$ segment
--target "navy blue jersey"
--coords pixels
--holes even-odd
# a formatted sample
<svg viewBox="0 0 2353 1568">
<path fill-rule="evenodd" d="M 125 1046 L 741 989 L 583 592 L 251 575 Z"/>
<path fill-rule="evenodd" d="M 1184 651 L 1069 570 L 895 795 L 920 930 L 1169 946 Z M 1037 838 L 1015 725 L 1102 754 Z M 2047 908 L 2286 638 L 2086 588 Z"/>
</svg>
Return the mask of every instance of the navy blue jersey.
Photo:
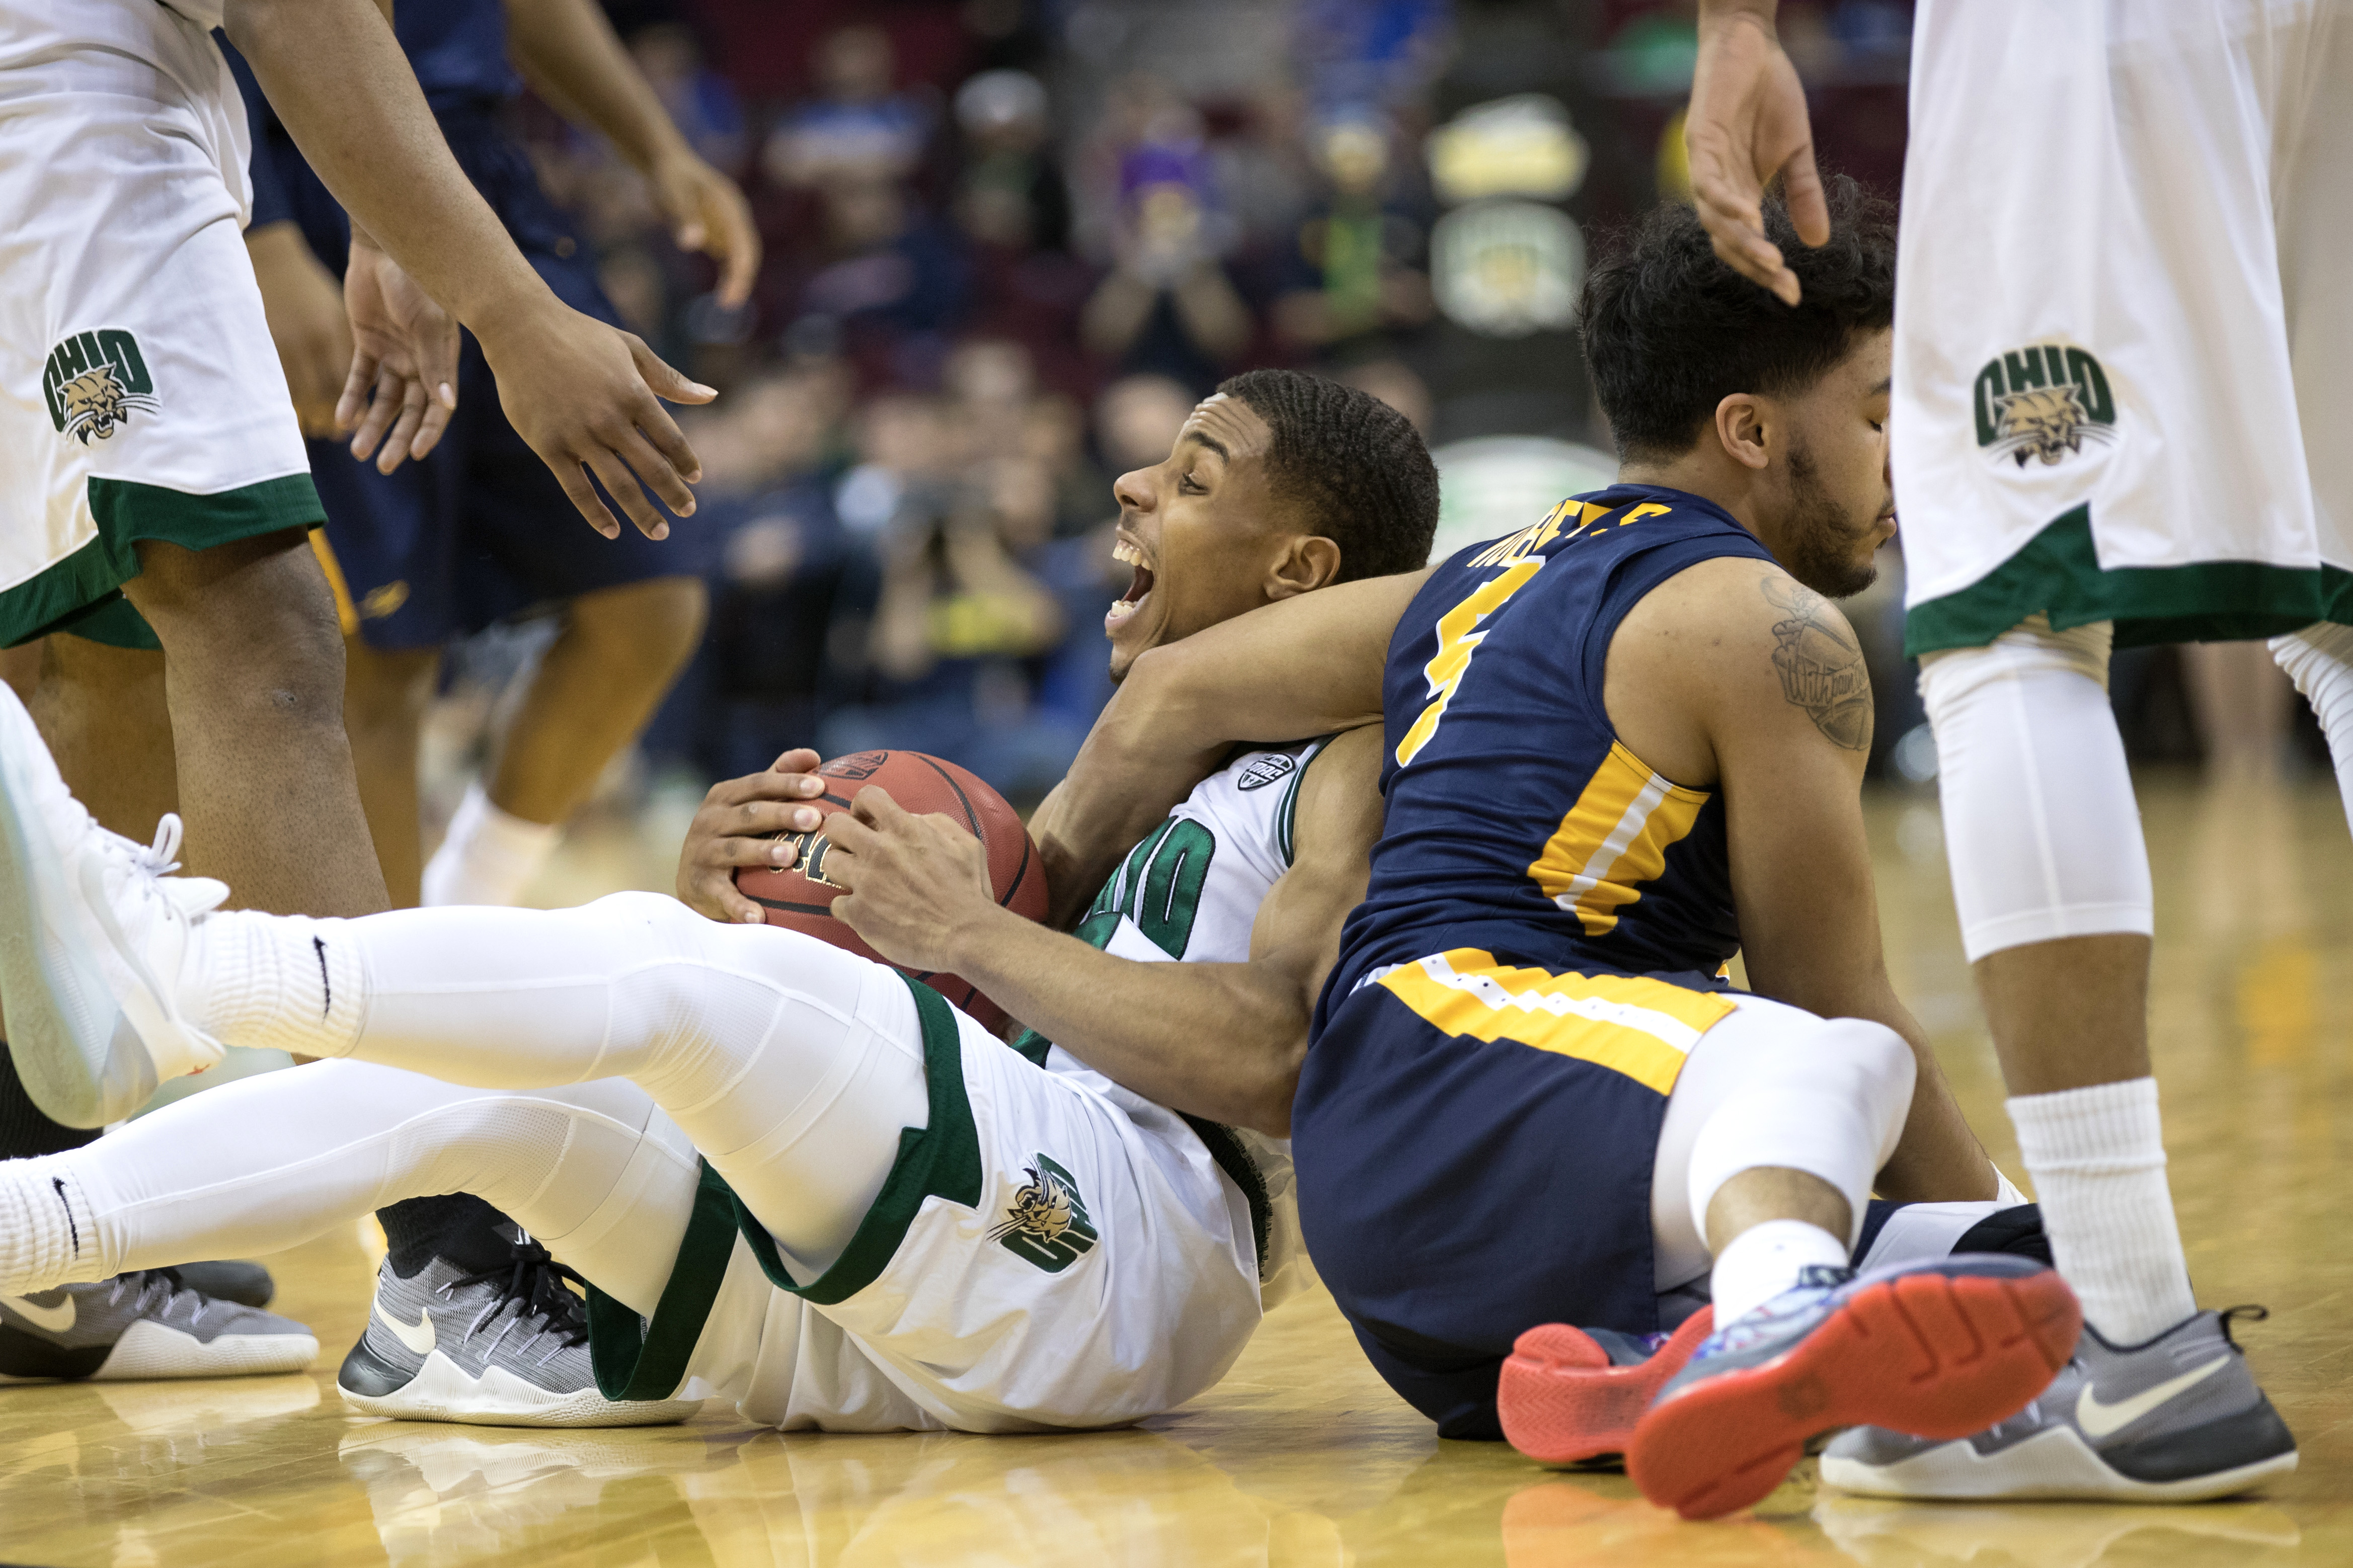
<svg viewBox="0 0 2353 1568">
<path fill-rule="evenodd" d="M 1387 813 L 1366 900 L 1349 919 L 1325 1002 L 1334 1008 L 1365 973 L 1440 952 L 1472 948 L 1549 971 L 1674 973 L 1705 985 L 1738 947 L 1721 798 L 1663 778 L 1620 741 L 1603 706 L 1605 659 L 1619 622 L 1651 589 L 1695 563 L 1725 555 L 1770 562 L 1767 551 L 1718 506 L 1678 489 L 1623 484 L 1565 501 L 1542 521 L 1500 540 L 1465 549 L 1433 573 L 1403 616 L 1390 645 L 1383 697 L 1389 752 L 1382 780 Z"/>
<path fill-rule="evenodd" d="M 458 108 L 495 104 L 513 95 L 520 84 L 508 61 L 506 17 L 502 0 L 399 0 L 395 8 L 395 34 L 436 114 Z"/>
</svg>

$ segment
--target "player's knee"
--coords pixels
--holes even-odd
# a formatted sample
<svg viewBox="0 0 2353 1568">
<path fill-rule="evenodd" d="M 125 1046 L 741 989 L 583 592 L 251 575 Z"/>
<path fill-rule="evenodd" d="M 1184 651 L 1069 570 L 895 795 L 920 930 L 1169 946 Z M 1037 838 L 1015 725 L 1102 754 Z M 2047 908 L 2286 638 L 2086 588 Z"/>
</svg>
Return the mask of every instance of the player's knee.
<svg viewBox="0 0 2353 1568">
<path fill-rule="evenodd" d="M 174 664 L 199 666 L 206 687 L 214 691 L 247 690 L 282 716 L 327 718 L 341 722 L 345 653 L 332 596 L 320 568 L 300 531 L 287 531 L 197 552 L 154 540 L 140 542 L 142 574 L 125 584 L 125 593 L 149 622 Z"/>
<path fill-rule="evenodd" d="M 2000 682 L 2048 676 L 2076 677 L 2089 681 L 2105 693 L 2113 637 L 2113 624 L 2103 621 L 2054 632 L 2039 615 L 1980 647 L 1952 649 L 1929 654 L 1922 658 L 1919 689 L 1932 722 L 1947 725 L 1971 698 Z"/>
</svg>

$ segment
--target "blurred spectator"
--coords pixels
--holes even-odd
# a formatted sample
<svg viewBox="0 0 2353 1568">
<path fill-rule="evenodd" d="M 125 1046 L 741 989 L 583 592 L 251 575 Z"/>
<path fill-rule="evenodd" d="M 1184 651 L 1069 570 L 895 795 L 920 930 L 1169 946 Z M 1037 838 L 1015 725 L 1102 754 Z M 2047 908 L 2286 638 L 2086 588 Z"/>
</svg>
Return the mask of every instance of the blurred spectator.
<svg viewBox="0 0 2353 1568">
<path fill-rule="evenodd" d="M 1389 357 L 1361 362 L 1334 373 L 1334 379 L 1365 392 L 1405 416 L 1416 429 L 1427 437 L 1434 414 L 1434 404 L 1427 384 L 1404 361 Z"/>
<path fill-rule="evenodd" d="M 1254 330 L 1250 312 L 1219 262 L 1221 229 L 1210 208 L 1198 115 L 1186 108 L 1163 111 L 1145 126 L 1143 139 L 1120 160 L 1121 214 L 1111 236 L 1113 268 L 1086 304 L 1081 325 L 1089 352 L 1124 372 L 1158 374 L 1205 393 L 1249 344 Z"/>
<path fill-rule="evenodd" d="M 745 121 L 740 100 L 725 78 L 708 68 L 693 28 L 681 22 L 660 22 L 641 28 L 628 38 L 630 53 L 676 124 L 701 157 L 731 174 L 742 170 L 748 148 Z"/>
<path fill-rule="evenodd" d="M 914 173 L 933 127 L 930 108 L 915 95 L 892 92 L 895 57 L 890 36 L 878 26 L 854 26 L 833 32 L 819 42 L 813 65 L 819 96 L 788 113 L 772 132 L 762 153 L 762 164 L 771 177 L 788 186 L 811 186 L 837 183 L 865 186 L 890 184 Z"/>
<path fill-rule="evenodd" d="M 1280 334 L 1293 342 L 1329 353 L 1381 345 L 1389 334 L 1420 326 L 1432 315 L 1430 285 L 1422 265 L 1428 230 L 1428 215 L 1394 199 L 1390 127 L 1370 112 L 1358 110 L 1328 120 L 1314 132 L 1318 164 L 1328 183 L 1324 198 L 1297 228 L 1287 289 L 1274 304 L 1275 321 Z"/>
<path fill-rule="evenodd" d="M 1017 251 L 1066 248 L 1071 230 L 1070 196 L 1058 165 L 1046 146 L 1050 125 L 1048 97 L 1042 83 L 1026 72 L 1006 69 L 976 75 L 958 90 L 955 101 L 955 117 L 965 143 L 965 159 L 956 195 L 957 218 L 968 235 L 979 244 Z"/>
<path fill-rule="evenodd" d="M 842 178 L 822 187 L 818 247 L 802 253 L 803 275 L 786 289 L 790 320 L 816 319 L 828 326 L 868 384 L 927 384 L 934 379 L 966 305 L 970 269 L 954 232 L 924 212 L 905 185 L 886 181 Z"/>
<path fill-rule="evenodd" d="M 1166 460 L 1195 401 L 1185 386 L 1165 376 L 1146 374 L 1124 377 L 1107 387 L 1096 404 L 1097 444 L 1114 476 Z"/>
</svg>

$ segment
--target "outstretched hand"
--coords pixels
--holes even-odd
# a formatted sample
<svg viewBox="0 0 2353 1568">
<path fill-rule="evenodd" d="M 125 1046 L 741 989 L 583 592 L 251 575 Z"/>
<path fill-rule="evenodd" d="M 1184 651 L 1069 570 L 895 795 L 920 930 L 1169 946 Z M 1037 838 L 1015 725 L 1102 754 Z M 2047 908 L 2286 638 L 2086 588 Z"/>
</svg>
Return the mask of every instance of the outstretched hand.
<svg viewBox="0 0 2353 1568">
<path fill-rule="evenodd" d="M 733 878 L 739 868 L 789 869 L 796 861 L 796 845 L 774 836 L 814 830 L 824 818 L 811 801 L 825 792 L 825 781 L 814 773 L 820 761 L 814 750 L 801 747 L 786 752 L 762 773 L 713 784 L 695 815 L 682 844 L 676 880 L 677 897 L 706 918 L 738 923 L 765 923 L 763 907 L 741 893 Z"/>
<path fill-rule="evenodd" d="M 691 485 L 702 478 L 699 459 L 660 402 L 702 404 L 718 395 L 670 367 L 639 339 L 563 305 L 544 295 L 517 314 L 485 320 L 475 330 L 494 375 L 502 408 L 518 434 L 549 467 L 575 507 L 600 534 L 617 539 L 620 527 L 587 479 L 590 473 L 648 538 L 667 538 L 669 523 L 647 498 L 639 481 L 679 516 L 696 510 Z"/>
<path fill-rule="evenodd" d="M 1764 189 L 1778 174 L 1783 180 L 1783 199 L 1799 237 L 1808 246 L 1824 245 L 1831 236 L 1828 208 L 1815 160 L 1803 88 L 1774 30 L 1772 0 L 1711 0 L 1702 5 L 1697 64 L 1684 135 L 1696 208 L 1719 258 L 1794 307 L 1801 298 L 1799 279 L 1765 232 L 1761 205 Z"/>
<path fill-rule="evenodd" d="M 944 815 L 909 813 L 879 786 L 870 785 L 855 795 L 850 809 L 827 818 L 827 878 L 849 889 L 831 904 L 831 911 L 877 952 L 894 963 L 923 971 L 954 971 L 960 965 L 959 946 L 1001 910 L 996 901 L 983 842 Z"/>
<path fill-rule="evenodd" d="M 459 334 L 458 323 L 396 262 L 356 231 L 349 250 L 343 289 L 353 348 L 349 372 L 333 416 L 338 428 L 353 431 L 350 452 L 356 460 L 375 457 L 378 471 L 390 475 L 406 458 L 424 458 L 442 437 L 456 405 Z"/>
</svg>

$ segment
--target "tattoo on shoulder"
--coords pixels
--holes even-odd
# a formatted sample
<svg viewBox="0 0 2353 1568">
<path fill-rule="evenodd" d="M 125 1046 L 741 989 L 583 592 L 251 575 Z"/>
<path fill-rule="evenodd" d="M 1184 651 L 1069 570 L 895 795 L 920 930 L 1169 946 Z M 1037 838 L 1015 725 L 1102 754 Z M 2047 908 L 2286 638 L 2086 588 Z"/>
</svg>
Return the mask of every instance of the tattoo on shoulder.
<svg viewBox="0 0 2353 1568">
<path fill-rule="evenodd" d="M 1866 663 L 1852 634 L 1825 598 L 1788 578 L 1775 574 L 1760 579 L 1761 595 L 1783 616 L 1772 627 L 1777 645 L 1772 658 L 1787 701 L 1804 710 L 1825 737 L 1845 750 L 1866 750 L 1871 741 L 1874 716 Z"/>
</svg>

